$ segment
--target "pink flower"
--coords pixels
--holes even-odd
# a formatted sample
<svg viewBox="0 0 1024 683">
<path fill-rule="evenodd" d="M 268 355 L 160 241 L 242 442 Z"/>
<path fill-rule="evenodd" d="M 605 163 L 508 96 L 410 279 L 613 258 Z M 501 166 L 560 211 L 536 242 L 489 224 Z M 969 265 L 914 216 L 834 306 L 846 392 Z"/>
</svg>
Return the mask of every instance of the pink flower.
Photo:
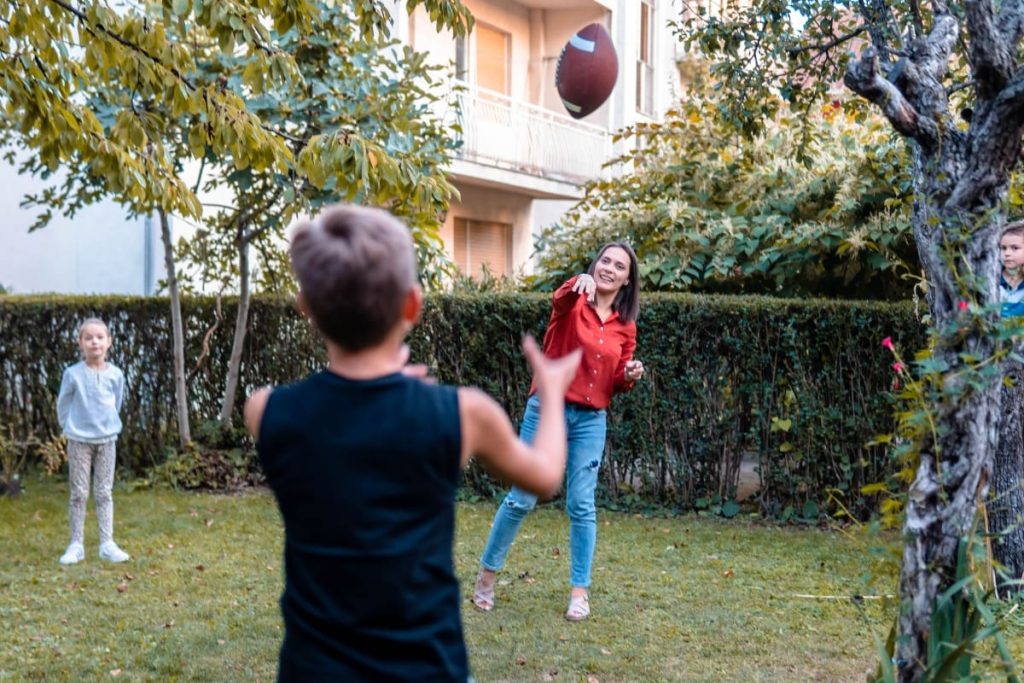
<svg viewBox="0 0 1024 683">
<path fill-rule="evenodd" d="M 962 311 L 966 310 L 968 308 L 968 304 L 965 300 L 960 300 L 958 303 L 958 308 L 961 312 Z"/>
<path fill-rule="evenodd" d="M 894 371 L 898 373 L 903 371 L 905 369 L 904 368 L 903 364 L 899 362 L 894 362 L 891 367 Z"/>
<path fill-rule="evenodd" d="M 881 343 L 883 347 L 891 351 L 895 349 L 891 337 L 885 337 Z"/>
</svg>

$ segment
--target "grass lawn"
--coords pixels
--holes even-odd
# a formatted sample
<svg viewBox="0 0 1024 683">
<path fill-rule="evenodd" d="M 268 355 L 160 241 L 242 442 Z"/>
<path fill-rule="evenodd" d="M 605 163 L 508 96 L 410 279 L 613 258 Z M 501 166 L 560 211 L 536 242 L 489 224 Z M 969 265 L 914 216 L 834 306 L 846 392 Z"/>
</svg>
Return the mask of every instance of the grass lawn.
<svg viewBox="0 0 1024 683">
<path fill-rule="evenodd" d="M 562 619 L 568 595 L 567 523 L 559 508 L 546 508 L 528 518 L 499 586 L 496 611 L 482 615 L 466 602 L 465 627 L 473 671 L 478 681 L 861 681 L 875 662 L 873 635 L 885 638 L 893 608 L 872 600 L 859 607 L 850 601 L 801 598 L 796 595 L 849 595 L 863 592 L 871 542 L 851 535 L 687 516 L 669 520 L 602 512 L 592 594 L 593 617 L 574 625 Z M 66 482 L 33 479 L 21 499 L 0 499 L 0 681 L 127 680 L 178 681 L 273 681 L 281 631 L 277 600 L 281 587 L 281 526 L 271 497 L 263 491 L 227 497 L 158 490 L 136 491 L 115 487 L 117 541 L 134 557 L 128 564 L 110 565 L 97 560 L 95 522 L 91 502 L 86 530 L 87 560 L 66 568 L 56 563 L 66 543 Z M 495 505 L 460 505 L 455 560 L 467 596 Z M 1024 656 L 1024 622 L 1017 621 L 1008 636 L 1018 657 Z"/>
</svg>

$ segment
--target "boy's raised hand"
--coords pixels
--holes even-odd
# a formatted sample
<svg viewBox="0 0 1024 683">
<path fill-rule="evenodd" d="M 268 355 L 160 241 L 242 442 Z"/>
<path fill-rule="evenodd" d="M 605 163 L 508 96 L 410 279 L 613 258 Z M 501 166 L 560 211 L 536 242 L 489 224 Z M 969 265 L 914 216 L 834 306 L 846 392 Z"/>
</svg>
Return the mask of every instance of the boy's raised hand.
<svg viewBox="0 0 1024 683">
<path fill-rule="evenodd" d="M 582 349 L 577 349 L 564 357 L 556 359 L 546 358 L 536 341 L 530 334 L 523 337 L 522 347 L 524 355 L 531 367 L 538 395 L 544 400 L 563 400 L 566 391 L 574 378 L 582 356 Z"/>
</svg>

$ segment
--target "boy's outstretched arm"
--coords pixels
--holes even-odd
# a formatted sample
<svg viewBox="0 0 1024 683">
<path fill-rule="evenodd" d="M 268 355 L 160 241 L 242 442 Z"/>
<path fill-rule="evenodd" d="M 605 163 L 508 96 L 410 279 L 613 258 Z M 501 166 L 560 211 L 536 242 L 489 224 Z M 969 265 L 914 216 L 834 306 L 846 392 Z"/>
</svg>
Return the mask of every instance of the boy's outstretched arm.
<svg viewBox="0 0 1024 683">
<path fill-rule="evenodd" d="M 534 380 L 540 404 L 540 418 L 532 445 L 527 445 L 518 438 L 508 417 L 497 402 L 479 389 L 463 388 L 459 390 L 459 406 L 462 429 L 462 463 L 464 467 L 471 455 L 477 455 L 492 472 L 509 483 L 542 496 L 551 496 L 557 491 L 564 477 L 567 446 L 564 417 L 564 395 L 575 375 L 581 356 L 580 350 L 555 360 L 545 358 L 533 337 L 525 337 L 523 344 L 524 353 L 534 372 Z"/>
<path fill-rule="evenodd" d="M 247 428 L 252 436 L 254 441 L 258 441 L 259 435 L 259 430 L 264 410 L 272 388 L 268 386 L 259 389 L 252 394 L 246 402 L 244 408 L 244 420 Z"/>
</svg>

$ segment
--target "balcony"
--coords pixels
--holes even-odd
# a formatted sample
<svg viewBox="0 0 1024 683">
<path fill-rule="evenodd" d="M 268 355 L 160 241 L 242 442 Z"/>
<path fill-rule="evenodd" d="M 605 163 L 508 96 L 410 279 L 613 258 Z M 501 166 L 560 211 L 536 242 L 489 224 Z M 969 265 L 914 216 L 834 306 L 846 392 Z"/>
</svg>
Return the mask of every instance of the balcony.
<svg viewBox="0 0 1024 683">
<path fill-rule="evenodd" d="M 495 92 L 477 88 L 468 87 L 458 95 L 461 113 L 459 120 L 463 145 L 458 155 L 461 160 L 479 165 L 518 173 L 574 188 L 565 192 L 566 196 L 578 195 L 575 187 L 602 176 L 602 165 L 610 159 L 612 151 L 611 137 L 603 128 L 575 120 L 547 109 L 516 100 Z"/>
</svg>

